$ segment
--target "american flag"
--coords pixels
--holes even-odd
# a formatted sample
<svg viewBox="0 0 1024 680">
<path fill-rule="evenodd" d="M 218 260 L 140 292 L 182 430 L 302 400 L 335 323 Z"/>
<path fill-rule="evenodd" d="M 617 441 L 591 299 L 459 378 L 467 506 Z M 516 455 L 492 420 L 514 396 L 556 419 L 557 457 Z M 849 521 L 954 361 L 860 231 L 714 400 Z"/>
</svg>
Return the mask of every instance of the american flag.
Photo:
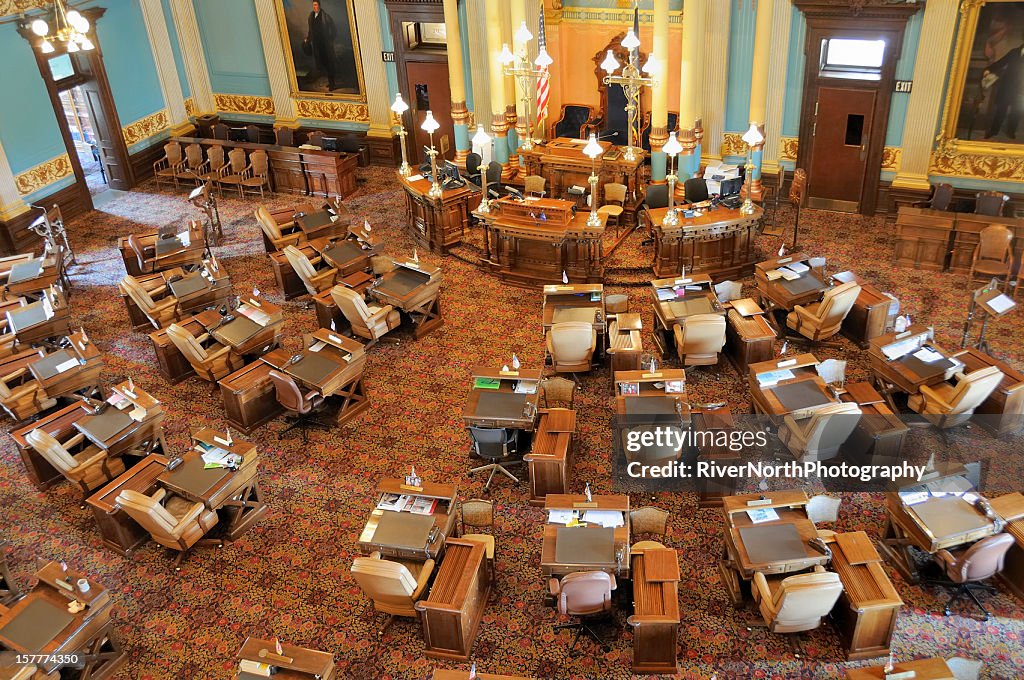
<svg viewBox="0 0 1024 680">
<path fill-rule="evenodd" d="M 550 97 L 550 78 L 548 69 L 545 65 L 539 67 L 540 75 L 537 82 L 537 111 L 536 124 L 538 127 L 547 116 Z M 546 51 L 546 38 L 544 12 L 544 5 L 542 0 L 540 4 L 538 47 L 538 51 Z"/>
</svg>

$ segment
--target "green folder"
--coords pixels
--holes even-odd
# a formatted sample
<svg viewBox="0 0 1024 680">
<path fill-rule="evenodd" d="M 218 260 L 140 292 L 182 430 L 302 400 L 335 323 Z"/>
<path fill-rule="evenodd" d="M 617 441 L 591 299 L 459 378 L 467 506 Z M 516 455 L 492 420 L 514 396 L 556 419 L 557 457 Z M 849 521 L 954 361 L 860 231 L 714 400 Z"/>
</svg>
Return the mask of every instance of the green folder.
<svg viewBox="0 0 1024 680">
<path fill-rule="evenodd" d="M 474 381 L 474 389 L 482 389 L 495 390 L 499 389 L 501 380 L 500 378 L 478 377 Z"/>
</svg>

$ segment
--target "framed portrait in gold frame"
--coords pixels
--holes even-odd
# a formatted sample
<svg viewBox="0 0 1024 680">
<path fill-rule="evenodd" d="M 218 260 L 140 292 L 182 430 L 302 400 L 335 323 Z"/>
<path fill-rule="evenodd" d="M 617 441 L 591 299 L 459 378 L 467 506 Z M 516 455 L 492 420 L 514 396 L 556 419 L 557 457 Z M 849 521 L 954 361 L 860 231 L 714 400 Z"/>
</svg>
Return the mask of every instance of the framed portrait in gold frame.
<svg viewBox="0 0 1024 680">
<path fill-rule="evenodd" d="M 366 101 L 355 13 L 352 0 L 277 0 L 278 19 L 289 72 L 292 96 L 359 101 Z"/>
</svg>

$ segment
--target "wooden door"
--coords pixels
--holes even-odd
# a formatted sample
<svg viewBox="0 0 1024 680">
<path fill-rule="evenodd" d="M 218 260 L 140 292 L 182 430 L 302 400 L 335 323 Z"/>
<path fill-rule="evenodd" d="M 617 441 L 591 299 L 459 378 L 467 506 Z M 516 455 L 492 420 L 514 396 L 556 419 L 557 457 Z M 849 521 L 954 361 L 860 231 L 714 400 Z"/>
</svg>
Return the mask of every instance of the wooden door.
<svg viewBox="0 0 1024 680">
<path fill-rule="evenodd" d="M 454 129 L 451 114 L 451 95 L 446 62 L 429 62 L 409 61 L 405 63 L 408 88 L 411 123 L 413 127 L 408 137 L 410 163 L 415 165 L 429 160 L 423 153 L 422 149 L 430 144 L 429 136 L 421 127 L 429 109 L 433 116 L 440 126 L 434 134 L 434 144 L 439 153 L 437 157 L 439 164 L 444 158 L 452 159 L 454 155 Z"/>
<path fill-rule="evenodd" d="M 110 188 L 128 191 L 134 183 L 129 162 L 127 148 L 122 135 L 120 124 L 102 65 L 90 55 L 77 57 L 77 71 L 87 78 L 79 85 L 93 125 L 95 140 Z"/>
<path fill-rule="evenodd" d="M 863 198 L 864 180 L 868 165 L 868 148 L 872 133 L 877 92 L 873 90 L 823 86 L 818 89 L 817 111 L 814 123 L 812 156 L 809 176 L 808 207 L 851 212 L 859 212 Z"/>
</svg>

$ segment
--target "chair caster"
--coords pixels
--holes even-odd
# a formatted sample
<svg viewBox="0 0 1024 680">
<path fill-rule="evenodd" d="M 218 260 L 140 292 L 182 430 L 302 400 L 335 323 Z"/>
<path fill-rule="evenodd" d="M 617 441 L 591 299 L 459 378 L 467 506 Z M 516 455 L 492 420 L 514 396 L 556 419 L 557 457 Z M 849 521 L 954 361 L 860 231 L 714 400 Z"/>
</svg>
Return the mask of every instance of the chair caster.
<svg viewBox="0 0 1024 680">
<path fill-rule="evenodd" d="M 947 607 L 944 611 L 944 615 L 947 617 L 951 616 L 952 615 L 952 611 L 948 608 Z"/>
</svg>

